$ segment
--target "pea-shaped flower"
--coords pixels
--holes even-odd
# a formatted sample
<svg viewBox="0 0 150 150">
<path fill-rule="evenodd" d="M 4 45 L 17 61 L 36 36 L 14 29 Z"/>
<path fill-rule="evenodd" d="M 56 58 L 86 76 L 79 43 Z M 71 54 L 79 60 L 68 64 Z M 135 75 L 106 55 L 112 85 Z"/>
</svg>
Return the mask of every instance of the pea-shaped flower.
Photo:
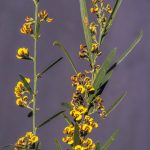
<svg viewBox="0 0 150 150">
<path fill-rule="evenodd" d="M 16 55 L 17 59 L 30 59 L 29 56 L 29 52 L 28 48 L 19 48 L 17 54 Z"/>
</svg>

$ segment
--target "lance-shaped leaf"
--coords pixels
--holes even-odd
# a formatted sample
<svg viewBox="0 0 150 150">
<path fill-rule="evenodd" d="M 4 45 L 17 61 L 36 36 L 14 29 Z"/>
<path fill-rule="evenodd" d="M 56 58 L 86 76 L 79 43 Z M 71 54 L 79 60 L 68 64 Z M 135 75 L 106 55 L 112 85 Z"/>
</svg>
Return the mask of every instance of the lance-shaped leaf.
<svg viewBox="0 0 150 150">
<path fill-rule="evenodd" d="M 62 150 L 62 147 L 60 143 L 56 137 L 55 141 L 57 149 L 58 150 Z"/>
<path fill-rule="evenodd" d="M 74 148 L 75 146 L 80 144 L 80 138 L 79 127 L 77 123 L 75 124 L 74 137 Z"/>
<path fill-rule="evenodd" d="M 41 150 L 41 142 L 38 142 L 37 146 L 36 144 L 36 149 L 34 150 Z"/>
<path fill-rule="evenodd" d="M 27 90 L 32 94 L 33 94 L 33 91 L 29 84 L 26 80 L 24 76 L 20 74 L 19 76 L 22 81 L 24 84 Z"/>
<path fill-rule="evenodd" d="M 109 138 L 104 144 L 101 148 L 100 150 L 107 150 L 110 146 L 115 140 L 117 138 L 119 131 L 120 130 L 117 130 L 114 132 L 113 133 Z"/>
<path fill-rule="evenodd" d="M 57 41 L 54 41 L 53 44 L 54 46 L 58 46 L 64 53 L 66 57 L 70 63 L 72 67 L 75 72 L 76 74 L 77 72 L 77 70 L 75 65 L 72 59 L 71 58 L 70 54 L 68 52 L 61 42 Z"/>
<path fill-rule="evenodd" d="M 120 6 L 122 2 L 122 0 L 116 0 L 115 4 L 113 8 L 113 10 L 107 22 L 106 21 L 106 25 L 102 33 L 100 30 L 99 40 L 99 44 L 101 45 L 104 39 L 104 38 L 107 34 L 112 25 L 114 19 Z"/>
<path fill-rule="evenodd" d="M 84 31 L 85 38 L 87 46 L 89 51 L 91 50 L 92 42 L 92 38 L 91 33 L 89 29 L 89 24 L 88 13 L 86 4 L 86 0 L 79 0 L 80 4 L 80 9 L 82 22 Z"/>
<path fill-rule="evenodd" d="M 91 52 L 92 42 L 92 37 L 89 27 L 89 21 L 87 8 L 86 4 L 86 0 L 79 0 L 80 6 L 81 17 L 83 26 L 84 33 L 86 44 L 88 49 L 89 57 L 91 64 L 93 61 L 93 57 Z"/>
<path fill-rule="evenodd" d="M 95 150 L 101 150 L 101 147 L 99 142 L 97 142 L 96 145 Z"/>
<path fill-rule="evenodd" d="M 127 92 L 123 93 L 118 99 L 117 97 L 117 101 L 116 99 L 107 111 L 106 110 L 106 115 L 109 115 L 121 102 L 127 94 Z"/>
<path fill-rule="evenodd" d="M 91 103 L 93 98 L 98 95 L 100 94 L 101 88 L 103 88 L 102 86 L 104 85 L 104 81 L 107 79 L 105 77 L 108 72 L 107 71 L 110 67 L 112 63 L 112 61 L 116 54 L 116 50 L 118 49 L 114 48 L 108 55 L 104 61 L 101 68 L 97 74 L 94 82 L 95 93 L 92 95 L 90 97 L 88 101 L 90 103 Z"/>
<path fill-rule="evenodd" d="M 107 73 L 111 72 L 115 67 L 116 69 L 116 66 L 120 64 L 134 49 L 137 45 L 142 39 L 143 35 L 143 31 L 141 31 L 137 38 L 132 42 L 128 49 L 124 51 L 124 52 L 117 60 L 107 71 Z"/>
<path fill-rule="evenodd" d="M 137 38 L 135 40 L 125 52 L 121 55 L 117 61 L 117 64 L 119 64 L 127 57 L 130 52 L 132 52 L 132 51 L 141 40 L 143 36 L 143 31 L 141 31 Z"/>
<path fill-rule="evenodd" d="M 54 119 L 58 116 L 65 112 L 64 110 L 62 111 L 61 111 L 52 116 L 39 125 L 38 124 L 37 128 L 41 128 L 42 127 Z"/>
<path fill-rule="evenodd" d="M 72 110 L 72 108 L 71 104 L 70 104 L 66 102 L 62 102 L 61 105 L 66 108 L 70 110 Z"/>
<path fill-rule="evenodd" d="M 60 57 L 60 58 L 56 60 L 49 65 L 47 65 L 49 66 L 45 68 L 42 72 L 37 75 L 38 78 L 43 77 L 41 76 L 54 66 L 60 61 L 64 58 L 62 57 Z"/>
<path fill-rule="evenodd" d="M 106 74 L 108 69 L 110 68 L 112 61 L 116 54 L 116 50 L 118 49 L 114 48 L 108 55 L 104 61 L 104 63 L 103 63 L 101 68 L 98 73 L 94 82 L 94 86 L 96 90 L 98 89 L 104 78 Z"/>
<path fill-rule="evenodd" d="M 64 119 L 65 119 L 68 124 L 73 124 L 73 123 L 67 116 L 63 114 Z"/>
</svg>

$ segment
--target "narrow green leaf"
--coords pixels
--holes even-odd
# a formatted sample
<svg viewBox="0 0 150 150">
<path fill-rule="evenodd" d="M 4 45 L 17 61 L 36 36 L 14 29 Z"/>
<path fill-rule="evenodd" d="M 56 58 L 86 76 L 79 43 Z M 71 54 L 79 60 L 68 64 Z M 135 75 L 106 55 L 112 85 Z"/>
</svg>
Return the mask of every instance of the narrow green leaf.
<svg viewBox="0 0 150 150">
<path fill-rule="evenodd" d="M 66 102 L 62 102 L 61 105 L 66 108 L 70 110 L 72 110 L 72 108 L 71 104 L 70 104 Z"/>
<path fill-rule="evenodd" d="M 19 76 L 22 81 L 24 84 L 27 90 L 32 94 L 33 94 L 33 91 L 29 84 L 26 80 L 24 76 L 20 74 Z"/>
<path fill-rule="evenodd" d="M 112 61 L 116 54 L 116 50 L 118 49 L 114 48 L 108 55 L 104 61 L 101 68 L 97 74 L 93 85 L 94 85 L 95 91 L 96 92 L 92 95 L 90 97 L 88 101 L 90 103 L 92 102 L 93 98 L 97 95 L 99 95 L 99 91 L 101 90 L 101 86 L 103 86 L 103 85 L 107 79 L 108 77 L 108 80 L 110 76 L 111 78 L 111 73 L 108 74 L 108 69 L 110 68 Z"/>
<path fill-rule="evenodd" d="M 54 119 L 58 116 L 65 112 L 66 111 L 61 111 L 57 113 L 49 118 L 38 126 L 37 128 L 40 128 L 48 123 Z"/>
<path fill-rule="evenodd" d="M 64 53 L 66 57 L 70 63 L 72 67 L 76 74 L 77 74 L 77 70 L 75 65 L 72 59 L 71 58 L 70 54 L 68 52 L 61 42 L 57 41 L 54 41 L 53 44 L 54 46 L 58 46 Z"/>
<path fill-rule="evenodd" d="M 69 118 L 65 115 L 63 114 L 64 119 L 65 119 L 68 124 L 73 124 Z"/>
<path fill-rule="evenodd" d="M 116 99 L 107 111 L 106 110 L 106 115 L 109 115 L 121 102 L 127 94 L 127 92 L 123 93 L 117 100 Z"/>
<path fill-rule="evenodd" d="M 91 50 L 92 42 L 92 38 L 91 33 L 88 26 L 89 26 L 88 11 L 87 12 L 86 0 L 79 0 L 80 6 L 81 17 L 84 31 L 85 38 L 87 46 L 89 51 Z"/>
<path fill-rule="evenodd" d="M 55 141 L 57 148 L 57 150 L 62 150 L 62 147 L 60 143 L 56 137 Z"/>
<path fill-rule="evenodd" d="M 94 86 L 97 91 L 100 86 L 106 74 L 108 69 L 109 69 L 113 59 L 116 53 L 116 50 L 118 49 L 114 48 L 108 55 L 105 60 L 104 63 L 103 63 L 101 68 L 98 73 L 94 82 Z"/>
<path fill-rule="evenodd" d="M 101 150 L 101 147 L 99 141 L 98 143 L 97 141 L 95 150 Z"/>
<path fill-rule="evenodd" d="M 107 150 L 113 142 L 114 142 L 118 135 L 119 131 L 120 130 L 117 130 L 114 132 L 113 133 L 105 143 L 101 148 L 100 150 Z"/>
<path fill-rule="evenodd" d="M 80 144 L 80 137 L 79 132 L 79 128 L 78 124 L 75 124 L 74 137 L 74 148 L 75 146 Z"/>
<path fill-rule="evenodd" d="M 38 142 L 37 146 L 36 144 L 36 149 L 34 150 L 41 150 L 41 142 Z"/>
<path fill-rule="evenodd" d="M 56 60 L 50 64 L 47 66 L 49 67 L 47 67 L 40 73 L 39 73 L 37 77 L 40 78 L 41 78 L 44 73 L 45 73 L 54 66 L 60 61 L 64 58 L 62 57 L 60 57 L 60 58 Z"/>
<path fill-rule="evenodd" d="M 119 64 L 127 57 L 130 52 L 132 52 L 132 51 L 141 40 L 143 36 L 143 31 L 141 31 L 139 35 L 135 40 L 130 46 L 120 57 L 117 61 L 117 64 Z"/>
<path fill-rule="evenodd" d="M 4 150 L 2 149 L 7 148 L 13 146 L 13 144 L 7 144 L 9 145 L 0 146 L 0 150 Z"/>
<path fill-rule="evenodd" d="M 100 32 L 99 39 L 99 44 L 101 45 L 104 39 L 104 38 L 107 34 L 112 25 L 112 24 L 117 13 L 122 2 L 122 0 L 116 0 L 115 4 L 113 8 L 113 10 L 106 24 L 105 28 L 101 34 Z"/>
</svg>

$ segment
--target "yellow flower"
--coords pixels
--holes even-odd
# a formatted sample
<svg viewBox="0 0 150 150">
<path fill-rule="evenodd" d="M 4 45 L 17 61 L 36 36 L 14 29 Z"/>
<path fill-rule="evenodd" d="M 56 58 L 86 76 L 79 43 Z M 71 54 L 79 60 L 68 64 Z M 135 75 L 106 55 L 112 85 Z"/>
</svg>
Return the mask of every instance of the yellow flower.
<svg viewBox="0 0 150 150">
<path fill-rule="evenodd" d="M 80 50 L 83 50 L 87 48 L 87 46 L 82 44 L 80 44 Z"/>
<path fill-rule="evenodd" d="M 90 84 L 88 84 L 90 83 L 86 84 L 86 87 L 89 94 L 93 94 L 95 92 L 95 88 Z"/>
<path fill-rule="evenodd" d="M 26 83 L 30 83 L 30 78 L 25 78 L 25 80 L 28 82 Z"/>
<path fill-rule="evenodd" d="M 110 13 L 111 14 L 112 13 L 112 9 L 110 4 L 107 4 L 106 9 L 105 7 L 106 12 Z"/>
<path fill-rule="evenodd" d="M 70 138 L 70 136 L 66 136 L 68 137 L 62 138 L 62 141 L 70 145 L 74 143 L 72 135 Z"/>
<path fill-rule="evenodd" d="M 20 145 L 25 146 L 26 145 L 25 138 L 26 137 L 22 137 L 20 138 L 19 138 L 16 144 L 16 145 Z"/>
<path fill-rule="evenodd" d="M 27 104 L 28 98 L 29 97 L 25 96 L 22 98 L 18 98 L 16 101 L 16 105 L 17 105 L 21 107 L 25 107 Z"/>
<path fill-rule="evenodd" d="M 94 144 L 91 138 L 87 138 L 87 139 L 83 141 L 83 143 L 87 149 L 95 149 L 95 142 Z"/>
<path fill-rule="evenodd" d="M 93 122 L 94 119 L 88 115 L 85 115 L 84 121 L 87 122 Z"/>
<path fill-rule="evenodd" d="M 85 92 L 85 88 L 81 85 L 79 84 L 78 86 L 77 84 L 76 91 L 82 94 Z"/>
<path fill-rule="evenodd" d="M 26 96 L 24 96 L 24 94 L 29 92 L 25 87 L 23 82 L 21 81 L 19 81 L 15 87 L 14 89 L 14 93 L 17 99 L 16 101 L 16 105 L 21 106 L 25 106 L 28 100 L 28 97 Z M 30 83 L 30 79 L 29 78 L 25 78 L 25 80 L 29 83 Z"/>
<path fill-rule="evenodd" d="M 38 142 L 39 139 L 38 136 L 35 135 L 31 132 L 27 132 L 26 135 L 18 139 L 18 140 L 15 145 L 15 149 L 18 150 L 19 149 L 23 149 L 29 147 L 27 148 L 31 148 L 33 145 L 34 144 L 37 142 Z"/>
<path fill-rule="evenodd" d="M 93 22 L 92 22 L 89 27 L 90 31 L 94 34 L 97 33 L 97 25 Z"/>
<path fill-rule="evenodd" d="M 28 140 L 28 142 L 31 146 L 32 145 L 38 141 L 39 140 L 38 136 L 35 135 L 31 132 L 27 132 L 25 136 Z"/>
<path fill-rule="evenodd" d="M 73 116 L 76 121 L 80 121 L 82 118 L 82 116 L 80 112 L 76 110 L 72 110 L 71 112 L 70 110 L 70 115 Z"/>
<path fill-rule="evenodd" d="M 22 97 L 23 93 L 25 90 L 25 88 L 23 82 L 19 81 L 15 87 L 14 92 L 17 98 Z"/>
<path fill-rule="evenodd" d="M 34 20 L 32 17 L 27 16 L 25 19 L 25 20 L 27 23 L 31 23 L 32 24 Z"/>
<path fill-rule="evenodd" d="M 40 11 L 38 14 L 39 19 L 40 17 L 40 22 L 43 22 L 44 20 L 49 23 L 53 21 L 53 18 L 49 18 L 48 15 L 48 13 L 45 9 L 44 11 Z"/>
<path fill-rule="evenodd" d="M 98 44 L 96 43 L 92 43 L 91 53 L 92 52 L 94 52 L 98 50 Z"/>
<path fill-rule="evenodd" d="M 32 26 L 31 23 L 24 23 L 20 30 L 21 33 L 24 34 L 32 34 L 33 32 Z"/>
<path fill-rule="evenodd" d="M 29 59 L 29 53 L 28 48 L 19 48 L 17 53 L 16 56 L 18 59 Z"/>
<path fill-rule="evenodd" d="M 98 2 L 98 0 L 92 0 L 93 5 L 94 4 Z"/>
<path fill-rule="evenodd" d="M 80 145 L 76 145 L 74 150 L 85 150 L 84 147 L 83 147 Z"/>
<path fill-rule="evenodd" d="M 75 109 L 81 113 L 81 114 L 85 114 L 86 113 L 88 109 L 82 105 L 79 106 Z"/>
<path fill-rule="evenodd" d="M 93 128 L 91 125 L 86 124 L 83 124 L 79 125 L 79 127 L 82 132 L 91 133 Z"/>
<path fill-rule="evenodd" d="M 72 124 L 70 125 L 65 128 L 64 127 L 63 133 L 66 134 L 73 134 L 74 132 L 74 126 Z"/>
<path fill-rule="evenodd" d="M 90 12 L 95 14 L 98 13 L 99 9 L 98 7 L 92 7 L 90 10 Z"/>
</svg>

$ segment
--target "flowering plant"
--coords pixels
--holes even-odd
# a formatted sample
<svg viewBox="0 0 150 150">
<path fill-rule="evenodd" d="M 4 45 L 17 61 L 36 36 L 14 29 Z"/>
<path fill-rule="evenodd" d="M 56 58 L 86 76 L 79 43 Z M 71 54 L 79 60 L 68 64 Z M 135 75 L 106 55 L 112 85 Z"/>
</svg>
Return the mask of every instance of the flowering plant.
<svg viewBox="0 0 150 150">
<path fill-rule="evenodd" d="M 26 47 L 22 47 L 17 50 L 16 59 L 23 60 L 33 61 L 33 71 L 34 79 L 33 88 L 31 87 L 30 82 L 30 78 L 24 76 L 20 74 L 20 79 L 17 83 L 14 89 L 14 93 L 16 97 L 16 105 L 20 107 L 31 111 L 28 116 L 32 118 L 32 131 L 27 131 L 24 136 L 19 138 L 13 146 L 15 150 L 41 150 L 41 146 L 40 137 L 38 137 L 38 130 L 43 126 L 51 121 L 59 115 L 62 115 L 67 124 L 63 131 L 65 137 L 62 137 L 62 141 L 68 145 L 68 150 L 104 150 L 108 149 L 111 144 L 117 136 L 118 132 L 117 129 L 103 145 L 98 142 L 94 142 L 90 134 L 94 129 L 99 128 L 99 123 L 94 117 L 97 113 L 101 119 L 105 119 L 116 107 L 122 101 L 126 94 L 126 92 L 121 95 L 108 109 L 104 105 L 105 100 L 103 99 L 101 95 L 109 81 L 112 75 L 114 70 L 126 57 L 135 47 L 139 42 L 142 38 L 143 34 L 142 31 L 139 35 L 135 40 L 129 47 L 118 59 L 114 60 L 117 50 L 116 48 L 112 49 L 105 59 L 101 65 L 97 64 L 97 60 L 102 54 L 102 45 L 112 25 L 113 21 L 120 6 L 122 1 L 120 0 L 116 0 L 116 1 L 113 7 L 108 3 L 108 4 L 103 0 L 91 0 L 91 8 L 89 9 L 91 14 L 96 17 L 95 21 L 90 22 L 88 17 L 87 0 L 79 0 L 80 5 L 81 17 L 84 31 L 85 39 L 85 43 L 80 45 L 79 55 L 80 59 L 87 61 L 89 65 L 88 69 L 83 71 L 79 71 L 70 56 L 68 52 L 62 44 L 58 41 L 54 41 L 54 45 L 62 49 L 73 69 L 75 74 L 71 77 L 72 85 L 75 89 L 70 102 L 63 102 L 62 105 L 65 109 L 52 116 L 46 120 L 42 123 L 38 124 L 36 119 L 36 115 L 39 111 L 39 108 L 37 106 L 37 83 L 39 78 L 52 67 L 59 62 L 63 58 L 60 58 L 50 65 L 40 73 L 37 70 L 37 43 L 40 37 L 40 30 L 42 22 L 50 23 L 54 20 L 49 17 L 47 10 L 39 10 L 39 0 L 33 0 L 35 8 L 35 14 L 34 18 L 28 16 L 25 18 L 25 22 L 22 26 L 20 30 L 21 33 L 30 36 L 34 41 L 34 52 L 33 57 L 30 53 L 30 50 Z M 56 138 L 57 150 L 62 150 L 62 146 Z M 70 116 L 68 116 L 68 111 Z"/>
</svg>

